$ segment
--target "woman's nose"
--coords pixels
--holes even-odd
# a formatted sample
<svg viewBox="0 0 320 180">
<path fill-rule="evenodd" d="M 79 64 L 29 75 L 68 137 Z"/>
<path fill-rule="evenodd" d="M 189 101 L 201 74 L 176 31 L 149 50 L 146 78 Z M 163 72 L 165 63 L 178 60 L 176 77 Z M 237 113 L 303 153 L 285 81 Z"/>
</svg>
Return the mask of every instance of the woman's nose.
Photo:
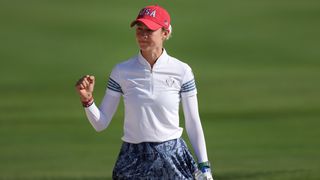
<svg viewBox="0 0 320 180">
<path fill-rule="evenodd" d="M 141 38 L 147 39 L 148 37 L 148 33 L 144 31 L 143 31 L 138 34 Z"/>
</svg>

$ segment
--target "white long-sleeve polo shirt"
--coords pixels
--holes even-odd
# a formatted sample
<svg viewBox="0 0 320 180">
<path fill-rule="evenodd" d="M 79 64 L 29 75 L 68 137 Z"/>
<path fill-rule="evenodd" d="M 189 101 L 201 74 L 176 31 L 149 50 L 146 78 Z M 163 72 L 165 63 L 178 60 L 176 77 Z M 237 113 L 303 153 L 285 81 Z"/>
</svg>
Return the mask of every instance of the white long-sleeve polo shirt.
<svg viewBox="0 0 320 180">
<path fill-rule="evenodd" d="M 199 162 L 208 161 L 207 156 L 204 138 L 198 111 L 198 107 L 196 95 L 197 91 L 193 74 L 191 68 L 185 63 L 170 56 L 164 49 L 162 54 L 158 59 L 152 68 L 145 58 L 140 53 L 136 56 L 115 66 L 110 76 L 108 83 L 105 97 L 99 109 L 94 104 L 86 109 L 86 113 L 92 125 L 99 131 L 107 127 L 113 115 L 117 108 L 120 97 L 123 96 L 125 108 L 124 133 L 122 140 L 130 143 L 153 142 L 162 142 L 181 137 L 183 130 L 179 125 L 179 105 L 182 97 L 184 113 L 186 121 L 186 126 L 188 135 L 197 155 Z"/>
</svg>

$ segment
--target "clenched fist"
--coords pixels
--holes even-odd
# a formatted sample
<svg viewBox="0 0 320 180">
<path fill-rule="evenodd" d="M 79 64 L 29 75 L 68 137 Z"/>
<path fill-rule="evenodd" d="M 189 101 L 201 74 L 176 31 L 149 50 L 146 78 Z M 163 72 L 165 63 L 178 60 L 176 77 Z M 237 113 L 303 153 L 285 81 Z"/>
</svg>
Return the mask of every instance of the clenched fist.
<svg viewBox="0 0 320 180">
<path fill-rule="evenodd" d="M 95 81 L 95 77 L 90 75 L 86 75 L 79 79 L 76 84 L 76 91 L 79 93 L 81 101 L 83 102 L 87 102 L 91 100 L 89 99 L 92 99 L 93 95 Z"/>
</svg>

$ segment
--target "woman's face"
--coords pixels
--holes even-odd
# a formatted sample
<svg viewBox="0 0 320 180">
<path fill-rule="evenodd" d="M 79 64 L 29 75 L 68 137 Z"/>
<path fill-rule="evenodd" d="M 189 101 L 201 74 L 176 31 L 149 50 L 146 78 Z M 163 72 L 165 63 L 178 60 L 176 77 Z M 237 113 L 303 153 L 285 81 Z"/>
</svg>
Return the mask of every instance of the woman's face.
<svg viewBox="0 0 320 180">
<path fill-rule="evenodd" d="M 166 38 L 168 35 L 168 31 L 166 31 L 161 28 L 155 31 L 150 29 L 145 25 L 142 23 L 137 23 L 136 28 L 136 39 L 139 46 L 142 51 L 149 51 L 154 49 L 163 48 L 163 43 Z"/>
</svg>

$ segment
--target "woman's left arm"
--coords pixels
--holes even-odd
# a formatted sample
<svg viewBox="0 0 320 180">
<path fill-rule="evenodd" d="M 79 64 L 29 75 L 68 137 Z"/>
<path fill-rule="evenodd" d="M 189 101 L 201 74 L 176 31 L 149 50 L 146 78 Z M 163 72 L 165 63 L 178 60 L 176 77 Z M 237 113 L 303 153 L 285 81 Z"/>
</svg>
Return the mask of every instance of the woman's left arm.
<svg viewBox="0 0 320 180">
<path fill-rule="evenodd" d="M 212 175 L 212 169 L 209 161 L 208 160 L 205 140 L 203 131 L 198 110 L 198 107 L 197 94 L 190 96 L 182 96 L 182 102 L 185 119 L 185 124 L 188 136 L 192 145 L 198 160 L 198 167 L 201 172 L 202 173 L 194 178 L 198 179 L 202 179 L 213 180 Z"/>
<path fill-rule="evenodd" d="M 192 95 L 194 96 L 182 96 L 182 104 L 185 120 L 185 124 L 187 133 L 190 141 L 192 145 L 198 160 L 198 163 L 206 162 L 209 160 L 208 159 L 205 140 L 203 131 L 198 110 L 198 104 L 197 95 Z"/>
</svg>

